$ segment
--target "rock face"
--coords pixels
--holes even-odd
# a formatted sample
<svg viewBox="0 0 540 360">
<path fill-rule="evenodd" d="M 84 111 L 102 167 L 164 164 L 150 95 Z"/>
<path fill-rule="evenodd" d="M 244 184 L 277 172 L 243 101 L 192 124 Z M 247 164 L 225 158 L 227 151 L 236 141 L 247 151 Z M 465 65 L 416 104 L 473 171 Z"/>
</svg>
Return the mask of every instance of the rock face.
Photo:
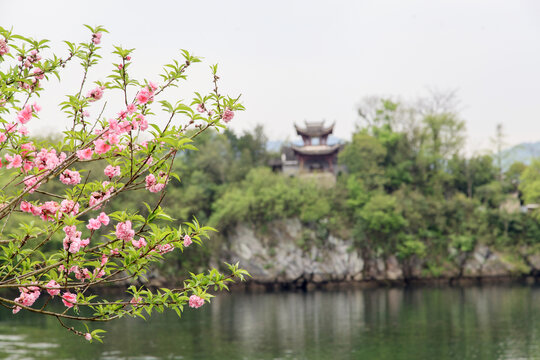
<svg viewBox="0 0 540 360">
<path fill-rule="evenodd" d="M 319 283 L 332 281 L 359 280 L 363 279 L 364 262 L 361 255 L 353 246 L 352 241 L 340 239 L 331 235 L 327 237 L 323 244 L 315 245 L 306 233 L 298 220 L 287 220 L 273 223 L 266 234 L 257 234 L 254 229 L 243 225 L 238 226 L 234 234 L 229 237 L 228 260 L 234 262 L 239 261 L 257 281 L 282 283 L 309 282 Z"/>
<path fill-rule="evenodd" d="M 444 264 L 444 271 L 438 274 L 429 271 L 429 266 L 417 258 L 403 264 L 394 256 L 383 258 L 364 258 L 361 252 L 354 245 L 352 239 L 341 239 L 330 234 L 323 239 L 317 239 L 314 231 L 303 227 L 298 219 L 271 222 L 265 232 L 248 225 L 238 225 L 233 233 L 228 236 L 227 243 L 222 252 L 222 261 L 233 262 L 239 261 L 242 267 L 249 271 L 255 281 L 262 283 L 292 284 L 298 286 L 304 286 L 308 283 L 326 283 L 330 282 L 372 280 L 385 281 L 403 281 L 406 273 L 409 279 L 433 278 L 484 277 L 514 276 L 540 273 L 540 255 L 509 256 L 492 250 L 484 245 L 479 245 L 470 253 L 460 255 L 461 259 L 454 264 Z"/>
</svg>

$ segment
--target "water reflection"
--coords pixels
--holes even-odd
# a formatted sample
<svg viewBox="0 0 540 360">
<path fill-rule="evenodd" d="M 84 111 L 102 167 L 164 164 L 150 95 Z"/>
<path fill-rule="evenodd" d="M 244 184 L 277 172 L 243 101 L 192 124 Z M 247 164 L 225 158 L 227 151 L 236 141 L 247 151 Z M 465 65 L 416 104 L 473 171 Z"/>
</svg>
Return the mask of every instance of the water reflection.
<svg viewBox="0 0 540 360">
<path fill-rule="evenodd" d="M 486 286 L 462 288 L 443 288 L 387 289 L 319 291 L 304 293 L 251 293 L 237 292 L 215 298 L 210 306 L 186 311 L 180 321 L 173 313 L 152 317 L 147 323 L 139 319 L 124 319 L 104 325 L 108 333 L 104 344 L 90 344 L 62 330 L 53 318 L 45 318 L 22 312 L 15 316 L 6 310 L 0 311 L 0 358 L 15 359 L 467 359 L 539 359 L 539 315 L 540 288 L 519 286 Z"/>
</svg>

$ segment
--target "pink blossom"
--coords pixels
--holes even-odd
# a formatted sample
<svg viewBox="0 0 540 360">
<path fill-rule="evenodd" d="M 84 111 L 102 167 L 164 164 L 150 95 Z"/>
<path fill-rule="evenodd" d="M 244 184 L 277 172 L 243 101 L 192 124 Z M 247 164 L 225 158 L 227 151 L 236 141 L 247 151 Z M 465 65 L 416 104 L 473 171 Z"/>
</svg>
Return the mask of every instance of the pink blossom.
<svg viewBox="0 0 540 360">
<path fill-rule="evenodd" d="M 22 166 L 22 157 L 19 155 L 12 156 L 8 154 L 5 154 L 5 158 L 8 163 L 6 167 L 7 169 L 14 168 L 18 168 Z"/>
<path fill-rule="evenodd" d="M 23 181 L 26 187 L 25 190 L 30 189 L 27 193 L 32 193 L 41 186 L 41 183 L 37 184 L 41 179 L 41 176 L 32 175 L 28 175 L 30 176 L 25 177 Z"/>
<path fill-rule="evenodd" d="M 62 296 L 62 301 L 65 306 L 69 308 L 72 308 L 76 302 L 77 297 L 76 295 L 69 292 L 65 292 Z"/>
<path fill-rule="evenodd" d="M 21 125 L 18 129 L 18 133 L 24 136 L 28 135 L 28 130 L 25 126 Z"/>
<path fill-rule="evenodd" d="M 192 243 L 191 237 L 189 235 L 185 235 L 183 241 L 183 245 L 186 247 L 190 246 Z"/>
<path fill-rule="evenodd" d="M 32 106 L 28 105 L 26 105 L 23 109 L 19 111 L 17 115 L 17 119 L 21 124 L 25 124 L 26 123 L 32 118 L 33 110 Z"/>
<path fill-rule="evenodd" d="M 66 199 L 61 202 L 59 210 L 60 212 L 65 214 L 74 215 L 78 214 L 80 206 L 81 205 L 73 200 Z"/>
<path fill-rule="evenodd" d="M 26 154 L 26 153 L 35 151 L 36 149 L 33 143 L 31 142 L 27 143 L 25 143 L 21 145 L 21 150 L 23 150 L 23 153 Z"/>
<path fill-rule="evenodd" d="M 63 228 L 64 232 L 65 232 L 66 236 L 63 241 L 63 248 L 71 253 L 77 253 L 80 249 L 82 245 L 80 238 L 82 234 L 80 231 L 76 231 L 76 227 L 73 225 L 71 226 L 67 226 Z M 72 270 L 70 268 L 70 273 Z"/>
<path fill-rule="evenodd" d="M 0 132 L 0 143 L 3 143 L 7 138 L 8 137 L 4 134 L 6 133 Z"/>
<path fill-rule="evenodd" d="M 56 282 L 57 281 L 51 280 L 46 284 L 47 289 L 48 287 L 47 292 L 53 297 L 61 292 L 60 291 L 60 285 Z"/>
<path fill-rule="evenodd" d="M 145 239 L 141 237 L 138 241 L 137 241 L 133 239 L 132 238 L 131 242 L 134 247 L 138 249 L 147 245 L 147 243 Z"/>
<path fill-rule="evenodd" d="M 13 307 L 13 311 L 12 309 L 13 314 L 17 314 L 22 308 L 20 306 L 17 306 Z"/>
<path fill-rule="evenodd" d="M 119 176 L 121 173 L 120 167 L 119 166 L 115 166 L 109 165 L 104 169 L 104 174 L 107 176 L 111 179 L 116 176 Z"/>
<path fill-rule="evenodd" d="M 121 240 L 128 241 L 132 240 L 134 235 L 135 235 L 135 231 L 131 229 L 131 221 L 127 220 L 129 221 L 118 223 L 116 227 L 116 237 Z"/>
<path fill-rule="evenodd" d="M 5 128 L 7 133 L 11 133 L 16 131 L 19 124 L 12 122 L 4 125 Z"/>
<path fill-rule="evenodd" d="M 148 191 L 155 193 L 159 192 L 163 190 L 168 179 L 167 175 L 160 176 L 158 180 L 153 174 L 150 174 L 146 176 L 145 181 L 145 186 Z"/>
<path fill-rule="evenodd" d="M 76 232 L 76 226 L 74 225 L 70 225 L 72 226 L 65 226 L 63 229 L 66 235 L 70 237 L 75 236 Z"/>
<path fill-rule="evenodd" d="M 101 222 L 97 219 L 90 219 L 87 225 L 86 224 L 87 229 L 92 230 L 98 230 L 101 226 Z"/>
<path fill-rule="evenodd" d="M 107 136 L 107 139 L 110 145 L 115 145 L 119 143 L 120 139 L 118 135 L 113 133 Z"/>
<path fill-rule="evenodd" d="M 142 299 L 139 297 L 135 297 L 135 296 L 130 300 L 130 304 L 135 305 L 139 304 L 140 303 Z"/>
<path fill-rule="evenodd" d="M 54 219 L 54 217 L 58 211 L 60 207 L 58 203 L 53 201 L 46 201 L 40 208 L 41 212 L 40 216 L 42 220 L 49 221 L 55 220 Z"/>
<path fill-rule="evenodd" d="M 148 174 L 145 179 L 146 187 L 147 189 L 152 186 L 156 184 L 156 179 L 155 175 L 151 174 Z"/>
<path fill-rule="evenodd" d="M 174 250 L 174 246 L 171 244 L 165 244 L 163 245 L 158 245 L 156 246 L 156 250 L 162 255 L 172 251 Z"/>
<path fill-rule="evenodd" d="M 108 257 L 104 254 L 102 254 L 101 261 L 101 266 L 104 266 L 108 261 Z"/>
<path fill-rule="evenodd" d="M 93 152 L 91 148 L 87 148 L 82 150 L 77 150 L 76 155 L 77 153 L 77 157 L 81 160 L 90 160 L 92 157 Z"/>
<path fill-rule="evenodd" d="M 106 226 L 108 225 L 110 220 L 106 213 L 102 212 L 101 212 L 98 217 L 97 219 L 104 225 Z"/>
<path fill-rule="evenodd" d="M 235 113 L 228 108 L 227 107 L 223 113 L 222 118 L 225 123 L 226 123 L 230 122 L 233 118 Z"/>
<path fill-rule="evenodd" d="M 36 154 L 34 161 L 34 165 L 40 170 L 47 169 L 55 169 L 59 164 L 65 160 L 67 154 L 62 153 L 58 156 L 55 149 L 49 150 L 42 148 L 40 152 Z"/>
<path fill-rule="evenodd" d="M 191 295 L 189 299 L 189 306 L 193 308 L 198 308 L 204 305 L 204 299 L 196 295 Z"/>
<path fill-rule="evenodd" d="M 97 32 L 92 35 L 92 42 L 96 45 L 100 44 L 101 40 L 102 34 L 101 32 Z"/>
<path fill-rule="evenodd" d="M 90 341 L 92 339 L 92 335 L 90 333 L 86 333 L 84 336 L 86 340 Z"/>
<path fill-rule="evenodd" d="M 33 163 L 29 161 L 25 160 L 23 165 L 23 169 L 25 173 L 26 172 L 30 171 L 33 167 Z M 1 163 L 0 166 L 1 168 Z"/>
<path fill-rule="evenodd" d="M 90 113 L 86 110 L 84 110 L 82 114 L 83 117 L 90 117 Z"/>
<path fill-rule="evenodd" d="M 34 102 L 34 105 L 33 103 L 32 107 L 35 112 L 40 112 L 42 109 L 42 107 L 38 104 Z M 40 77 L 43 78 L 43 76 Z M 36 72 L 35 70 L 34 72 Z"/>
<path fill-rule="evenodd" d="M 32 211 L 32 204 L 28 202 L 24 201 L 22 201 L 20 205 L 20 207 L 21 211 L 29 213 L 33 212 Z"/>
<path fill-rule="evenodd" d="M 33 305 L 40 295 L 40 289 L 35 286 L 30 286 L 26 287 L 19 287 L 20 295 L 14 301 L 19 304 L 28 307 Z M 20 306 L 13 309 L 14 314 L 21 310 Z"/>
<path fill-rule="evenodd" d="M 156 91 L 158 87 L 157 84 L 153 83 L 155 82 L 150 81 L 149 84 L 150 87 L 152 92 L 155 92 Z"/>
<path fill-rule="evenodd" d="M 109 122 L 109 130 L 112 132 L 119 132 L 121 130 L 119 124 L 118 120 L 114 119 L 110 119 Z"/>
<path fill-rule="evenodd" d="M 73 254 L 78 253 L 81 247 L 81 240 L 79 239 L 75 239 L 70 243 L 68 251 Z"/>
<path fill-rule="evenodd" d="M 105 191 L 92 192 L 90 197 L 89 204 L 90 207 L 95 207 L 95 209 L 100 209 L 102 205 L 101 203 L 105 201 L 110 198 L 111 189 L 108 189 Z M 98 204 L 101 204 L 97 206 L 96 206 L 94 206 Z"/>
<path fill-rule="evenodd" d="M 82 271 L 82 277 L 83 275 L 84 279 L 88 279 L 91 278 L 92 274 L 91 273 L 87 268 L 83 268 Z"/>
<path fill-rule="evenodd" d="M 40 206 L 32 205 L 32 210 L 31 210 L 33 215 L 36 216 L 41 216 L 41 208 Z"/>
<path fill-rule="evenodd" d="M 119 254 L 119 249 L 117 248 L 111 249 L 111 253 L 110 251 L 111 256 L 114 255 L 119 255 L 120 253 Z"/>
<path fill-rule="evenodd" d="M 129 121 L 125 120 L 123 121 L 122 121 L 120 125 L 121 131 L 122 132 L 128 132 L 132 130 L 132 123 Z"/>
<path fill-rule="evenodd" d="M 122 111 L 118 113 L 117 118 L 124 119 L 126 119 L 128 113 L 127 110 L 122 110 Z"/>
<path fill-rule="evenodd" d="M 144 130 L 148 129 L 148 123 L 144 116 L 145 115 L 139 114 L 136 117 L 136 119 L 138 122 L 139 127 L 141 131 L 146 131 Z M 142 147 L 142 144 L 141 145 Z"/>
<path fill-rule="evenodd" d="M 88 92 L 86 96 L 88 98 L 90 98 L 90 101 L 96 101 L 101 99 L 103 95 L 103 87 L 96 87 Z"/>
<path fill-rule="evenodd" d="M 95 152 L 98 154 L 103 154 L 107 152 L 111 149 L 111 147 L 107 142 L 102 139 L 97 139 L 99 140 L 94 141 L 95 148 Z"/>
<path fill-rule="evenodd" d="M 5 39 L 0 39 L 0 56 L 2 56 L 8 53 L 9 53 L 9 48 L 7 44 L 7 40 Z"/>
<path fill-rule="evenodd" d="M 198 103 L 197 110 L 200 113 L 204 113 L 206 111 L 204 103 L 200 103 L 199 105 Z"/>
<path fill-rule="evenodd" d="M 137 108 L 135 104 L 129 104 L 127 107 L 127 113 L 131 115 L 132 114 L 137 110 Z"/>
<path fill-rule="evenodd" d="M 142 105 L 142 104 L 146 104 L 147 102 L 152 101 L 153 97 L 153 92 L 146 87 L 145 87 L 141 89 L 137 95 L 137 102 Z"/>
<path fill-rule="evenodd" d="M 81 179 L 79 172 L 70 170 L 65 170 L 60 176 L 60 180 L 63 184 L 68 185 L 75 185 L 80 183 Z"/>
<path fill-rule="evenodd" d="M 88 279 L 92 277 L 92 273 L 86 268 L 80 268 L 77 266 L 72 266 L 69 270 L 69 274 L 73 273 L 75 274 L 75 278 L 79 280 L 83 280 Z"/>
<path fill-rule="evenodd" d="M 34 77 L 37 79 L 42 79 L 44 78 L 44 74 L 43 70 L 42 70 L 38 68 L 34 68 L 33 71 Z M 40 110 L 35 110 L 38 111 Z"/>
<path fill-rule="evenodd" d="M 95 270 L 94 268 L 93 275 L 97 278 L 101 278 L 105 275 L 105 271 L 102 269 L 98 271 L 97 267 Z"/>
</svg>

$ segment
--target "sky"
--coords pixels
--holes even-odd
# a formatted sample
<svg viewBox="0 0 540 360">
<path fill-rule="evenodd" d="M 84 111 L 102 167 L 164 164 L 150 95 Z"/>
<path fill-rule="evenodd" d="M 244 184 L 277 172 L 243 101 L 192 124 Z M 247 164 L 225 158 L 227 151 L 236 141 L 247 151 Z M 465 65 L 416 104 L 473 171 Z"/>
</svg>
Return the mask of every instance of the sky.
<svg viewBox="0 0 540 360">
<path fill-rule="evenodd" d="M 115 59 L 109 55 L 113 44 L 136 49 L 133 58 L 133 70 L 136 77 L 155 80 L 163 64 L 180 57 L 178 49 L 186 49 L 205 58 L 203 63 L 193 67 L 181 88 L 170 93 L 170 101 L 178 98 L 189 99 L 193 91 L 207 92 L 211 89 L 209 65 L 219 63 L 221 92 L 235 96 L 240 94 L 247 111 L 236 114 L 230 126 L 237 134 L 263 123 L 270 140 L 296 139 L 293 123 L 301 124 L 306 120 L 336 122 L 335 135 L 349 141 L 358 121 L 357 108 L 362 99 L 371 96 L 390 96 L 409 101 L 428 95 L 429 89 L 455 91 L 460 102 L 460 115 L 466 121 L 468 137 L 467 150 L 471 154 L 492 148 L 489 138 L 494 136 L 497 123 L 503 123 L 508 147 L 523 142 L 540 141 L 540 2 L 534 0 L 482 1 L 461 0 L 443 1 L 432 0 L 282 1 L 119 1 L 56 1 L 48 2 L 25 0 L 24 10 L 18 1 L 0 0 L 0 26 L 28 36 L 50 39 L 57 53 L 66 54 L 61 40 L 85 41 L 89 34 L 82 24 L 102 25 L 110 31 L 102 37 L 104 62 L 90 73 L 91 81 L 103 79 Z M 58 131 L 68 124 L 56 107 L 64 94 L 77 92 L 82 72 L 72 65 L 65 70 L 62 83 L 54 81 L 47 84 L 47 95 L 40 100 L 44 108 L 40 119 L 30 129 L 44 133 Z M 110 112 L 114 114 L 120 110 L 110 106 Z"/>
</svg>

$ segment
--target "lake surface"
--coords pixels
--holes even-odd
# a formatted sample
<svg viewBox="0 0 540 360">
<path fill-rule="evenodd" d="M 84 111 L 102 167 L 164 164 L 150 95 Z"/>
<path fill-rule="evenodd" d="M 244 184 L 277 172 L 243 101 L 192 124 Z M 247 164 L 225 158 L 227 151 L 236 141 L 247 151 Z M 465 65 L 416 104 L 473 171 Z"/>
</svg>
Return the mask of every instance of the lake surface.
<svg viewBox="0 0 540 360">
<path fill-rule="evenodd" d="M 6 309 L 0 310 L 0 358 L 13 359 L 342 359 L 540 359 L 540 287 L 491 285 L 479 287 L 384 289 L 264 293 L 235 292 L 221 295 L 198 310 L 188 309 L 180 320 L 174 313 L 154 314 L 150 320 L 126 318 L 104 325 L 107 333 L 103 344 L 95 343 L 91 344 L 61 328 L 55 319 L 22 312 L 14 316 Z"/>
</svg>

